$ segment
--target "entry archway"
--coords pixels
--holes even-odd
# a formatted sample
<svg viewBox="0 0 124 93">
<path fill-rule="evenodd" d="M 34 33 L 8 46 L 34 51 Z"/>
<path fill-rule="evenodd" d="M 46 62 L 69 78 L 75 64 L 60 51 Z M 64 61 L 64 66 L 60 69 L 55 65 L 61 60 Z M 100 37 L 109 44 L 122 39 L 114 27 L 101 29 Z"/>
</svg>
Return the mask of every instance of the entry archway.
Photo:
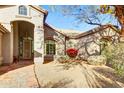
<svg viewBox="0 0 124 93">
<path fill-rule="evenodd" d="M 33 47 L 34 42 L 33 44 L 34 40 L 34 24 L 26 21 L 22 21 L 19 20 L 11 22 L 13 26 L 13 30 L 12 28 L 13 32 L 13 54 L 14 60 L 17 59 L 21 60 L 22 59 L 32 59 L 33 61 L 34 53 L 34 47 L 33 49 L 34 45 Z"/>
</svg>

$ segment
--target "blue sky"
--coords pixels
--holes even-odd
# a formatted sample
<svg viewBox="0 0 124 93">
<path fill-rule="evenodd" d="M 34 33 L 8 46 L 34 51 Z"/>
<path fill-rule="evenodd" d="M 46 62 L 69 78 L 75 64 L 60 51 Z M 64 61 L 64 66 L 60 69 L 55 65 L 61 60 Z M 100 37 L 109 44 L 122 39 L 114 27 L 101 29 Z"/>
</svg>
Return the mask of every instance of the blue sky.
<svg viewBox="0 0 124 93">
<path fill-rule="evenodd" d="M 84 32 L 96 27 L 98 26 L 90 25 L 86 24 L 85 22 L 80 22 L 82 23 L 78 24 L 75 22 L 75 18 L 71 16 L 64 16 L 61 11 L 52 11 L 51 7 L 47 5 L 42 5 L 42 7 L 48 11 L 48 15 L 46 19 L 46 23 L 47 23 L 53 26 L 54 27 L 63 29 L 67 29 L 78 30 Z M 109 19 L 109 18 L 110 17 L 106 18 Z M 115 21 L 114 22 L 115 24 Z"/>
</svg>

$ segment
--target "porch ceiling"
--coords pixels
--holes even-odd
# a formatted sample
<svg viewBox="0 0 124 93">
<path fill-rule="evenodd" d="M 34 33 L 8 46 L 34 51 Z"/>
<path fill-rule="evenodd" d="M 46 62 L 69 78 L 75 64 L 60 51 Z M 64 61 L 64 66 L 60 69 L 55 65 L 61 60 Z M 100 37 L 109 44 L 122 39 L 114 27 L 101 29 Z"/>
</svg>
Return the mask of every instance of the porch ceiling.
<svg viewBox="0 0 124 93">
<path fill-rule="evenodd" d="M 20 36 L 27 37 L 28 36 L 33 37 L 34 33 L 33 35 L 34 30 L 33 32 L 34 28 L 34 25 L 27 22 L 20 21 L 16 22 L 18 23 L 18 28 L 20 35 Z"/>
<path fill-rule="evenodd" d="M 0 25 L 0 30 L 2 33 L 6 33 L 9 32 L 1 23 Z"/>
</svg>

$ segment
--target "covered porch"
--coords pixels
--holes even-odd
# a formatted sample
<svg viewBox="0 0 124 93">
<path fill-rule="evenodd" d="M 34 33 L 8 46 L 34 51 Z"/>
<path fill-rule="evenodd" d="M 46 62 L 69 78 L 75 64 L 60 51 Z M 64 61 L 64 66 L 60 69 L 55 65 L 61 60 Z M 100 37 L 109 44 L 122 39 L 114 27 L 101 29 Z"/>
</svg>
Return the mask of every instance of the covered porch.
<svg viewBox="0 0 124 93">
<path fill-rule="evenodd" d="M 3 42 L 4 44 L 4 39 L 5 35 L 8 31 L 4 26 L 0 24 L 0 65 L 2 65 L 3 61 L 3 51 L 4 53 L 3 49 L 4 45 Z"/>
<path fill-rule="evenodd" d="M 42 26 L 37 25 L 34 23 L 29 21 L 21 20 L 13 20 L 15 21 L 11 21 L 10 24 L 6 24 L 8 25 L 4 27 L 7 27 L 7 29 L 5 28 L 0 28 L 3 30 L 0 30 L 0 61 L 1 65 L 9 65 L 13 63 L 21 62 L 27 60 L 31 62 L 38 63 L 43 63 L 43 56 L 44 52 L 43 50 L 44 46 L 43 48 L 44 40 L 44 32 L 42 28 L 40 27 Z M 1 31 L 4 30 L 5 30 L 5 32 Z"/>
<path fill-rule="evenodd" d="M 32 60 L 33 62 L 34 54 L 34 24 L 24 21 L 14 21 L 12 22 L 13 26 L 13 61 L 28 60 Z"/>
</svg>

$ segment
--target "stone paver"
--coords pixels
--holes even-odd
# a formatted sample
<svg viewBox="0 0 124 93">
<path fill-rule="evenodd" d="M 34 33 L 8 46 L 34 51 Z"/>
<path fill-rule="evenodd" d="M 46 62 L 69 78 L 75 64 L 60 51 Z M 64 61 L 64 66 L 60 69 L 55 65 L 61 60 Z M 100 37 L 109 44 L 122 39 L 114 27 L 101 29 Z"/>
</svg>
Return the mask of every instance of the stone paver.
<svg viewBox="0 0 124 93">
<path fill-rule="evenodd" d="M 28 87 L 26 88 L 31 87 L 38 87 L 37 81 L 35 77 L 34 71 L 33 68 L 34 70 L 34 65 L 33 64 L 28 66 L 22 67 L 21 66 L 19 67 L 18 63 L 16 66 L 14 63 L 15 67 L 18 65 L 19 68 L 15 69 L 13 65 L 13 68 L 14 70 L 11 69 L 12 66 L 10 67 L 10 71 L 8 71 L 5 73 L 0 75 L 0 87 L 3 88 L 25 88 Z M 3 66 L 2 68 L 2 70 L 1 70 L 0 71 L 2 71 L 3 70 L 3 72 L 5 70 Z M 7 68 L 9 68 L 8 66 Z"/>
</svg>

